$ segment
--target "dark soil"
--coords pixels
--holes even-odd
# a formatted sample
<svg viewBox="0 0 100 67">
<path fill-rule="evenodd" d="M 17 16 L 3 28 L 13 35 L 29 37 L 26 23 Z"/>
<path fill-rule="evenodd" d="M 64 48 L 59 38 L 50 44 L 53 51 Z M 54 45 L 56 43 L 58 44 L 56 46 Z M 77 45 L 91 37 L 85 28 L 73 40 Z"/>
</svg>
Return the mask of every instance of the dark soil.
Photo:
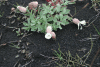
<svg viewBox="0 0 100 67">
<path fill-rule="evenodd" d="M 89 56 L 86 62 L 86 63 L 91 65 L 92 62 L 94 58 L 94 61 L 92 67 L 100 67 L 100 51 L 97 54 L 98 49 L 100 50 L 100 41 L 99 36 L 95 37 L 92 36 L 94 35 L 98 35 L 98 34 L 93 26 L 93 24 L 94 24 L 97 29 L 100 30 L 100 19 L 99 15 L 98 17 L 94 23 L 92 24 L 88 27 L 83 27 L 83 29 L 82 30 L 78 30 L 77 25 L 73 24 L 70 24 L 62 27 L 64 28 L 61 30 L 57 29 L 59 30 L 55 31 L 56 35 L 56 41 L 52 39 L 48 40 L 44 38 L 45 34 L 41 33 L 33 32 L 29 32 L 30 35 L 27 36 L 21 39 L 21 36 L 17 36 L 16 31 L 11 31 L 14 29 L 12 28 L 8 28 L 7 26 L 12 27 L 18 27 L 18 23 L 22 22 L 20 21 L 16 20 L 14 24 L 10 24 L 11 21 L 13 21 L 13 19 L 8 19 L 7 16 L 10 16 L 11 8 L 14 7 L 13 4 L 16 5 L 17 5 L 17 2 L 20 5 L 27 6 L 29 2 L 34 1 L 32 0 L 8 0 L 8 1 L 1 5 L 0 7 L 0 11 L 5 13 L 4 14 L 3 17 L 0 18 L 0 36 L 2 32 L 2 35 L 0 39 L 0 67 L 35 67 L 45 67 L 44 65 L 49 65 L 47 66 L 46 67 L 56 67 L 57 65 L 56 63 L 52 62 L 50 63 L 49 61 L 53 60 L 48 58 L 49 57 L 54 57 L 52 56 L 56 57 L 53 50 L 59 51 L 58 50 L 60 44 L 60 49 L 63 53 L 68 52 L 68 49 L 71 53 L 73 57 L 74 55 L 75 57 L 76 53 L 81 57 L 87 53 L 90 50 L 91 46 L 91 39 L 85 41 L 81 41 L 82 39 L 90 37 L 94 38 L 98 38 L 93 40 L 93 46 L 92 51 Z M 91 5 L 89 4 L 86 8 L 82 9 L 88 2 L 88 1 L 84 2 L 77 2 L 77 3 L 73 5 L 69 5 L 69 7 L 67 7 L 71 10 L 71 14 L 74 15 L 75 13 L 75 9 L 76 7 L 76 12 L 78 12 L 74 17 L 74 18 L 78 18 L 80 20 L 86 20 L 88 22 L 89 19 L 97 14 L 97 13 L 94 9 L 90 9 Z M 15 45 L 19 45 L 20 48 L 18 49 L 14 47 L 11 47 L 12 43 Z M 44 0 L 36 0 L 40 3 L 38 4 L 45 3 L 47 2 Z M 82 51 L 77 51 L 81 49 L 81 48 L 85 48 L 88 49 L 84 52 Z M 21 53 L 22 49 L 23 50 L 27 51 L 25 53 Z M 45 62 L 49 62 L 49 63 L 42 65 L 42 63 L 47 63 Z M 15 58 L 18 54 L 20 56 L 16 58 Z M 89 23 L 94 20 L 92 19 Z M 30 44 L 27 45 L 28 41 Z M 6 26 L 5 26 L 2 25 L 6 24 Z M 12 42 L 12 41 L 16 41 L 17 42 Z M 47 57 L 43 57 L 45 56 L 49 56 Z M 18 41 L 21 40 L 21 42 Z M 96 58 L 93 57 L 96 56 Z M 62 67 L 67 67 L 65 66 L 64 66 Z M 7 45 L 2 45 L 5 44 Z M 95 17 L 94 18 L 95 20 Z M 31 33 L 33 34 L 30 34 Z M 23 66 L 24 65 L 26 66 Z"/>
</svg>

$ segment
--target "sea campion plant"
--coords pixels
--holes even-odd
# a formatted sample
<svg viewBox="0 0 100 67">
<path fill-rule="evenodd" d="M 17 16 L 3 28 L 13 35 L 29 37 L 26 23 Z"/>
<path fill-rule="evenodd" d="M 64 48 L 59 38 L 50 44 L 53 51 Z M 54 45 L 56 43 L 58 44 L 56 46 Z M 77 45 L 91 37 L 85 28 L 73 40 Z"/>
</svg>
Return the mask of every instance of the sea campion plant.
<svg viewBox="0 0 100 67">
<path fill-rule="evenodd" d="M 52 31 L 52 27 L 50 26 L 49 25 L 46 29 L 46 31 L 45 38 L 47 39 L 54 38 L 52 39 L 56 40 L 56 36 L 55 32 Z"/>
<path fill-rule="evenodd" d="M 31 30 L 31 31 L 35 31 L 43 33 L 47 32 L 46 31 L 47 26 L 51 26 L 53 30 L 57 31 L 58 28 L 61 29 L 63 28 L 60 26 L 64 25 L 64 26 L 69 24 L 69 23 L 72 19 L 73 18 L 69 16 L 70 10 L 66 8 L 66 5 L 70 4 L 74 4 L 72 3 L 71 2 L 66 0 L 67 1 L 61 0 L 64 2 L 62 4 L 58 4 L 60 3 L 56 4 L 56 7 L 52 6 L 49 4 L 50 5 L 42 4 L 42 7 L 40 7 L 37 9 L 36 10 L 38 11 L 33 10 L 35 11 L 31 10 L 31 11 L 27 9 L 27 14 L 25 15 L 29 18 L 27 18 L 27 22 L 22 23 L 24 24 L 23 30 L 24 29 L 28 31 Z"/>
</svg>

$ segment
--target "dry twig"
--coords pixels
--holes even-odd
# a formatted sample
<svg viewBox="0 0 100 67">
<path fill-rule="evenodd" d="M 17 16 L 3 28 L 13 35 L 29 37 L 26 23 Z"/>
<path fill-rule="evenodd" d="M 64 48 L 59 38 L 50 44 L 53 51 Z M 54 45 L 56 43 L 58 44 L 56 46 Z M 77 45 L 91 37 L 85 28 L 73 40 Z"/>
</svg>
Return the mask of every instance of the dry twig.
<svg viewBox="0 0 100 67">
<path fill-rule="evenodd" d="M 100 51 L 100 46 L 94 57 L 91 63 L 91 67 L 92 67 L 93 64 L 96 58 Z"/>
</svg>

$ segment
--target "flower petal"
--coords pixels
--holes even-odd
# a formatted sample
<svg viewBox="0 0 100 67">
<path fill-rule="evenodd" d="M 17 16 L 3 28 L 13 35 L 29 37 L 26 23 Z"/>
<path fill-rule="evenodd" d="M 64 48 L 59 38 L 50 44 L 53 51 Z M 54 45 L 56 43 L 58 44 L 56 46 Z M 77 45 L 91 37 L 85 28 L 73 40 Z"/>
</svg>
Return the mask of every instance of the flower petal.
<svg viewBox="0 0 100 67">
<path fill-rule="evenodd" d="M 52 31 L 52 27 L 50 26 L 49 25 L 46 29 L 46 32 L 49 33 Z"/>
<path fill-rule="evenodd" d="M 52 36 L 50 33 L 46 33 L 45 37 L 46 39 L 50 39 Z"/>
<path fill-rule="evenodd" d="M 86 25 L 86 21 L 84 20 L 79 22 L 79 23 L 83 25 Z"/>
</svg>

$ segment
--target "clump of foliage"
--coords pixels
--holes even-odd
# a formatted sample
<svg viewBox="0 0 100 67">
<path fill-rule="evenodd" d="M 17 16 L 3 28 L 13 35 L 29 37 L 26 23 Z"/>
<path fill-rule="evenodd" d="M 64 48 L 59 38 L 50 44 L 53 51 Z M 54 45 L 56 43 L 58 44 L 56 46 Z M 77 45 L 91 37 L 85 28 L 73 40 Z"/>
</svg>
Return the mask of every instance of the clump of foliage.
<svg viewBox="0 0 100 67">
<path fill-rule="evenodd" d="M 47 26 L 52 26 L 52 29 L 56 31 L 57 31 L 58 28 L 61 29 L 63 28 L 60 26 L 64 25 L 64 26 L 69 24 L 69 23 L 72 19 L 73 18 L 69 16 L 70 12 L 70 10 L 66 8 L 66 5 L 73 4 L 72 2 L 65 0 L 67 1 L 61 0 L 64 2 L 61 4 L 57 4 L 55 8 L 55 6 L 52 6 L 49 4 L 50 5 L 42 4 L 42 7 L 40 7 L 36 10 L 32 11 L 34 10 L 29 11 L 27 8 L 27 14 L 25 14 L 28 18 L 27 17 L 27 22 L 22 23 L 24 24 L 23 30 L 24 29 L 28 31 L 31 30 L 31 31 L 35 31 L 43 33 L 45 33 Z"/>
<path fill-rule="evenodd" d="M 23 35 L 23 32 L 22 34 L 19 27 L 18 31 L 16 31 L 17 35 L 18 36 Z"/>
<path fill-rule="evenodd" d="M 70 51 L 68 50 L 69 51 L 65 53 L 67 54 L 63 53 L 60 49 L 60 45 L 57 52 L 55 49 L 54 51 L 55 53 L 54 54 L 56 55 L 55 60 L 55 64 L 56 62 L 58 66 L 61 67 L 90 67 L 90 65 L 86 63 L 86 62 L 88 58 L 91 53 L 93 46 L 93 42 L 91 38 L 91 47 L 89 51 L 83 56 L 81 58 L 76 52 L 76 55 L 74 56 L 72 56 Z"/>
<path fill-rule="evenodd" d="M 95 11 L 99 12 L 100 9 L 97 8 L 100 8 L 100 0 L 91 0 L 92 4 L 92 6 L 95 10 Z"/>
</svg>

